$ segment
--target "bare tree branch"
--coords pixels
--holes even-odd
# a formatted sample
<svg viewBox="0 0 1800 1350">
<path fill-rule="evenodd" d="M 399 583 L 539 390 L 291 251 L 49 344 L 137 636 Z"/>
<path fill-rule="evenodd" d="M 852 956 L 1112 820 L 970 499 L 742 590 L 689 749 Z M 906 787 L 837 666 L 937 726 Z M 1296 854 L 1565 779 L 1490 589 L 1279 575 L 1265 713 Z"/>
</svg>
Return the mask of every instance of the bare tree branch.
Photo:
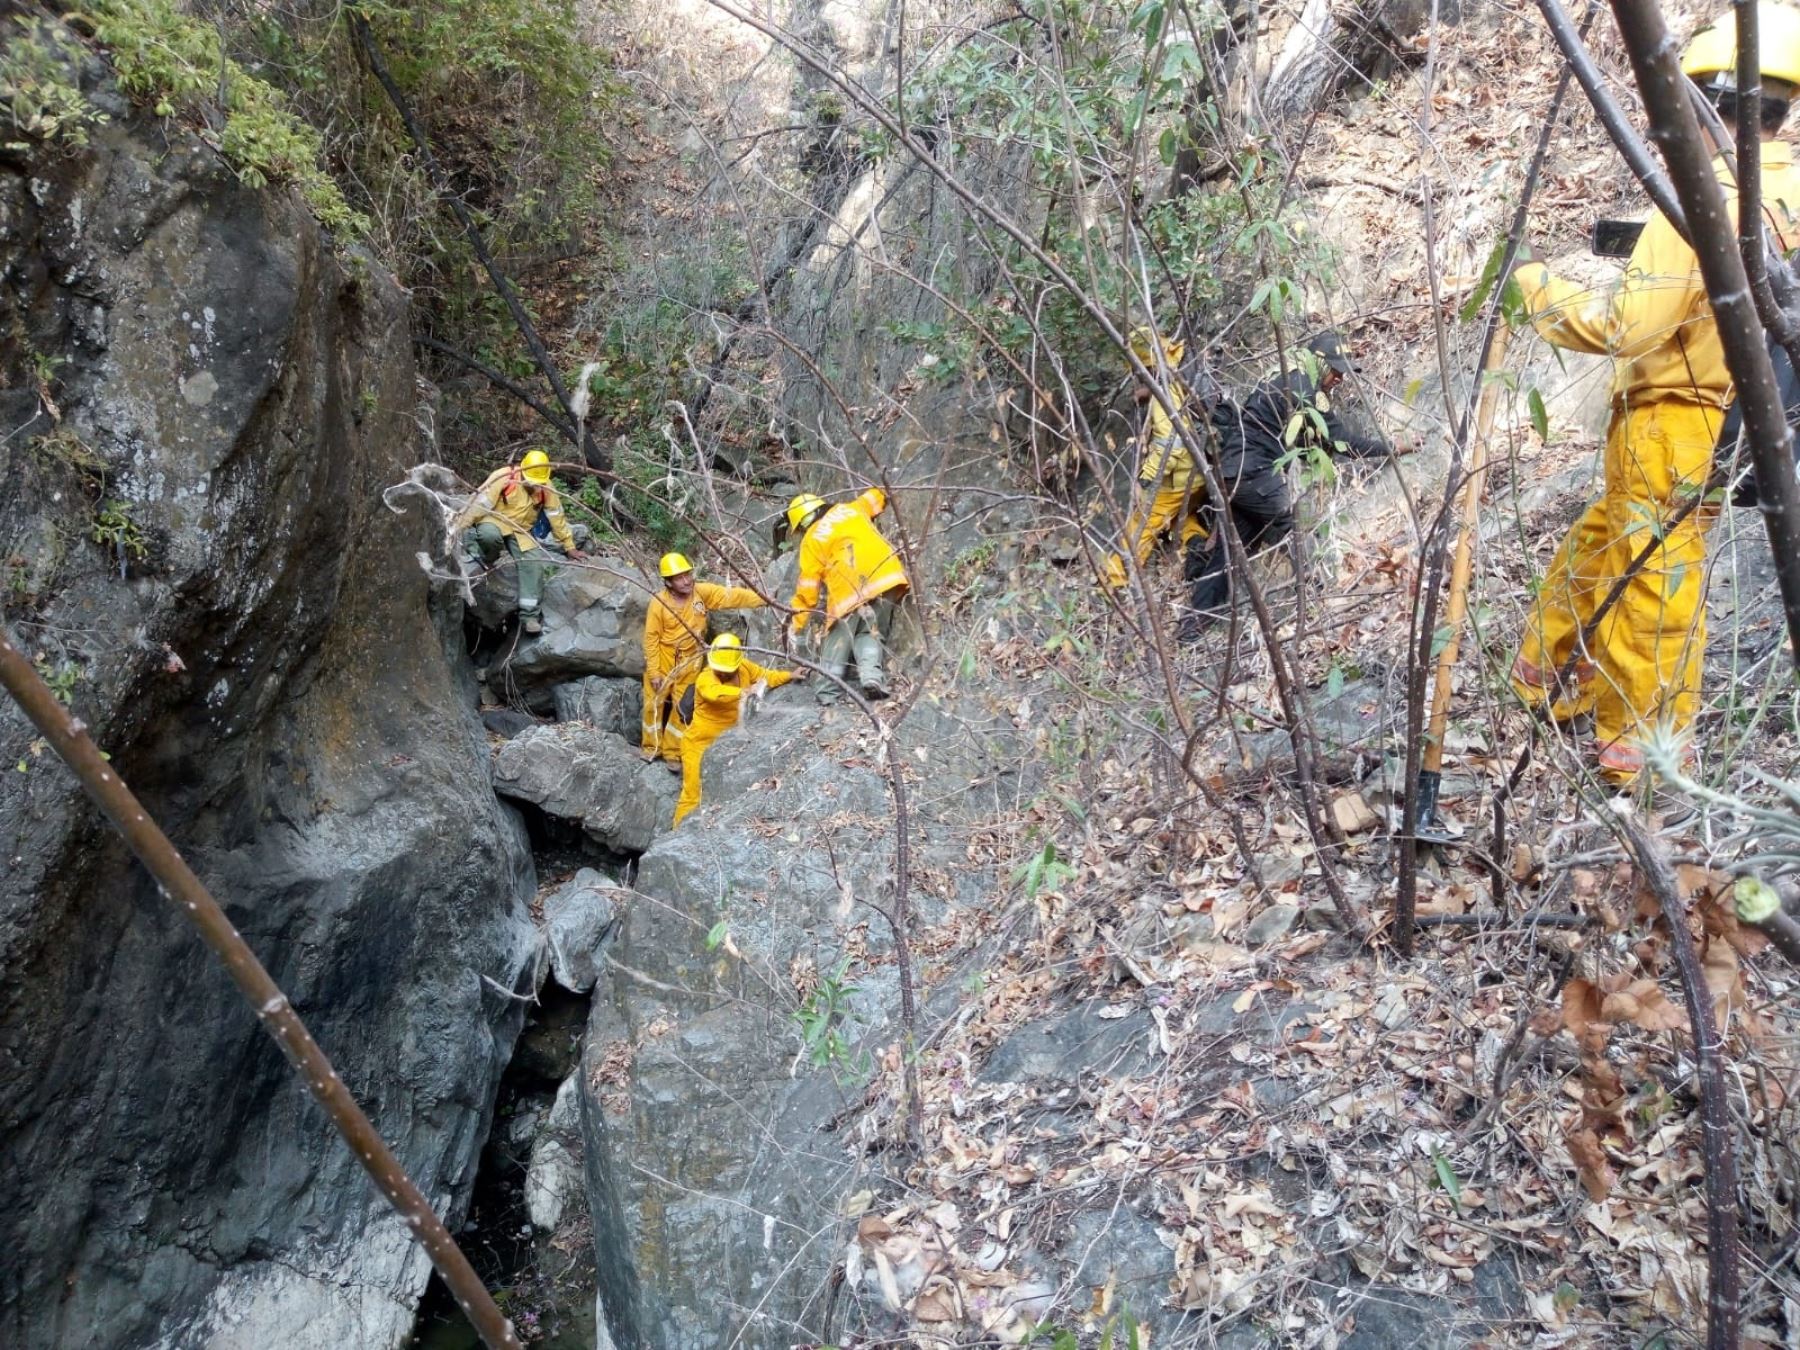
<svg viewBox="0 0 1800 1350">
<path fill-rule="evenodd" d="M 1688 925 L 1688 914 L 1664 848 L 1632 819 L 1619 822 L 1646 883 L 1658 900 L 1674 955 L 1693 1038 L 1699 1088 L 1708 1236 L 1708 1350 L 1735 1350 L 1739 1343 L 1739 1303 L 1740 1273 L 1735 1155 L 1722 1057 L 1723 1046 L 1712 999 Z"/>
<path fill-rule="evenodd" d="M 347 10 L 350 27 L 373 72 L 398 113 L 440 198 L 451 208 L 477 257 L 506 305 L 525 342 L 566 415 L 566 425 L 552 423 L 575 445 L 577 453 L 596 468 L 608 468 L 611 460 L 606 447 L 591 443 L 584 445 L 577 429 L 581 424 L 559 372 L 510 281 L 496 263 L 473 216 L 448 181 L 431 150 L 428 139 L 384 61 L 363 13 L 353 6 Z"/>
<path fill-rule="evenodd" d="M 439 354 L 484 377 L 497 387 L 530 407 L 573 443 L 576 439 L 573 426 L 529 390 L 507 376 L 476 358 L 445 342 L 425 334 L 414 334 L 415 343 Z"/>
</svg>

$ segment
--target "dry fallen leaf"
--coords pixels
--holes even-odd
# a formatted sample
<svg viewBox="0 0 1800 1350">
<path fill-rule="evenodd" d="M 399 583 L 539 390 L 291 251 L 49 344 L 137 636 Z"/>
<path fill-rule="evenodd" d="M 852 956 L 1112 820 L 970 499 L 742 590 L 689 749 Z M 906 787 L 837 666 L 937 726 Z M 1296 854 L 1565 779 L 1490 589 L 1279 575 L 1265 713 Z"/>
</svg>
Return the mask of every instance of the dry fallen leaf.
<svg viewBox="0 0 1800 1350">
<path fill-rule="evenodd" d="M 1562 1025 L 1579 1036 L 1583 1029 L 1591 1023 L 1601 1019 L 1602 996 L 1594 984 L 1586 979 L 1576 978 L 1570 980 L 1564 989 L 1562 997 Z"/>
<path fill-rule="evenodd" d="M 1568 1134 L 1566 1142 L 1580 1180 L 1590 1199 L 1597 1202 L 1605 1199 L 1618 1180 L 1595 1132 L 1589 1129 L 1581 1129 Z"/>
<path fill-rule="evenodd" d="M 1715 1023 L 1721 1030 L 1726 1026 L 1733 1010 L 1743 1005 L 1744 993 L 1737 952 L 1727 941 L 1715 940 L 1708 943 L 1703 960 L 1704 979 L 1713 1000 Z"/>
<path fill-rule="evenodd" d="M 1608 1022 L 1630 1022 L 1647 1031 L 1685 1030 L 1688 1022 L 1684 1011 L 1673 1004 L 1656 980 L 1642 979 L 1615 993 L 1606 995 L 1601 1005 L 1601 1018 Z"/>
</svg>

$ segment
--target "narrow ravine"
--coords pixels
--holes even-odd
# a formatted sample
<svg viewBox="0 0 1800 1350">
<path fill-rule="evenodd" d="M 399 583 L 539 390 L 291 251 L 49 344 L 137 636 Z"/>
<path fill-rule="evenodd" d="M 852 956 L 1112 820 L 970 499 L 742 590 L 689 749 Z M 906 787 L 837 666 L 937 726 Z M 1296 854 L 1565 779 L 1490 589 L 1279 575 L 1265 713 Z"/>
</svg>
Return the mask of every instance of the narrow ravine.
<svg viewBox="0 0 1800 1350">
<path fill-rule="evenodd" d="M 579 1145 L 579 1131 L 552 1117 L 559 1089 L 578 1065 L 591 997 L 569 991 L 552 979 L 543 985 L 499 1086 L 493 1128 L 481 1154 L 468 1214 L 457 1236 L 478 1273 L 531 1343 L 549 1350 L 590 1350 L 596 1342 L 594 1244 L 579 1240 L 578 1223 L 566 1222 L 542 1233 L 533 1222 L 533 1158 L 538 1159 L 538 1185 L 560 1183 L 545 1170 L 545 1154 L 554 1146 Z M 443 1283 L 435 1274 L 422 1303 L 411 1344 L 422 1350 L 476 1350 L 480 1342 Z M 558 1199 L 586 1211 L 581 1195 L 571 1192 Z M 535 1206 L 541 1218 L 548 1197 L 539 1193 Z"/>
</svg>

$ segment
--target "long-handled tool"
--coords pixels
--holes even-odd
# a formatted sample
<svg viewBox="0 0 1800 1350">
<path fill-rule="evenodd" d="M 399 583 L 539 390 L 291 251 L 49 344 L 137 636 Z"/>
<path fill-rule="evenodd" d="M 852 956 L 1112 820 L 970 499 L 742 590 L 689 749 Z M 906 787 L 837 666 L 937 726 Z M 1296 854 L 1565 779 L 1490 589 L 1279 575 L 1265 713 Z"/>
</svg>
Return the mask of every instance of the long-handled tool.
<svg viewBox="0 0 1800 1350">
<path fill-rule="evenodd" d="M 1430 717 L 1418 775 L 1418 805 L 1414 837 L 1425 844 L 1450 843 L 1451 837 L 1437 810 L 1454 669 L 1458 655 L 1472 569 L 1472 556 L 1488 457 L 1487 448 L 1494 420 L 1499 383 L 1493 376 L 1503 366 L 1509 331 L 1503 320 L 1495 329 L 1482 372 L 1475 432 L 1471 442 L 1467 475 L 1461 489 L 1459 530 L 1444 621 L 1447 633 L 1437 657 Z"/>
</svg>

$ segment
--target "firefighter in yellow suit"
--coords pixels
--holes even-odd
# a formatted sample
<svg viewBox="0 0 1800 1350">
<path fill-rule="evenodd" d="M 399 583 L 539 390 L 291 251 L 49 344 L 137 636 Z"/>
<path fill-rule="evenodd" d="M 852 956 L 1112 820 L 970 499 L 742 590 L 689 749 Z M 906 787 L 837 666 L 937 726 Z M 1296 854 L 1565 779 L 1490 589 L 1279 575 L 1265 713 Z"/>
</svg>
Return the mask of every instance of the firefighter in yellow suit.
<svg viewBox="0 0 1800 1350">
<path fill-rule="evenodd" d="M 794 672 L 764 668 L 743 655 L 740 639 L 732 634 L 722 634 L 711 643 L 705 662 L 694 683 L 693 713 L 681 749 L 682 783 L 674 814 L 674 823 L 678 825 L 701 801 L 701 762 L 706 749 L 723 733 L 739 723 L 744 696 L 761 694 L 785 684 L 794 678 Z"/>
<path fill-rule="evenodd" d="M 682 553 L 670 552 L 661 557 L 659 571 L 665 585 L 650 601 L 645 621 L 641 745 L 646 759 L 661 757 L 672 765 L 680 764 L 684 725 L 678 708 L 699 673 L 709 614 L 715 610 L 753 608 L 765 603 L 753 589 L 697 581 L 690 561 Z"/>
<path fill-rule="evenodd" d="M 540 604 L 550 568 L 539 539 L 549 536 L 568 559 L 581 560 L 587 556 L 577 547 L 557 492 L 551 485 L 553 462 L 544 450 L 529 450 L 517 465 L 505 465 L 491 473 L 470 498 L 454 522 L 453 529 L 460 534 L 471 562 L 478 567 L 493 567 L 505 552 L 514 560 L 519 590 L 518 608 L 524 633 L 534 636 L 542 631 Z"/>
<path fill-rule="evenodd" d="M 1629 782 L 1644 768 L 1639 740 L 1655 729 L 1684 733 L 1694 720 L 1705 640 L 1705 536 L 1718 512 L 1704 505 L 1668 532 L 1598 627 L 1592 647 L 1578 651 L 1579 636 L 1618 577 L 1686 500 L 1702 491 L 1711 473 L 1715 438 L 1734 391 L 1694 253 L 1659 212 L 1646 224 L 1619 285 L 1602 304 L 1588 304 L 1589 293 L 1530 258 L 1514 271 L 1536 330 L 1556 346 L 1614 357 L 1613 409 L 1605 446 L 1603 496 L 1586 509 L 1559 549 L 1538 592 L 1512 672 L 1514 691 L 1561 722 L 1592 712 L 1597 766 L 1611 782 Z M 1800 79 L 1800 11 L 1765 1 L 1759 5 L 1763 96 L 1760 108 L 1737 108 L 1735 20 L 1729 12 L 1693 37 L 1681 65 L 1732 126 L 1739 114 L 1760 119 L 1763 219 L 1785 252 L 1800 244 L 1800 178 L 1789 146 L 1775 139 Z M 1715 164 L 1735 223 L 1737 202 L 1735 178 L 1721 154 Z M 1556 675 L 1574 657 L 1572 683 L 1556 688 Z"/>
<path fill-rule="evenodd" d="M 882 667 L 883 640 L 890 632 L 895 604 L 905 595 L 910 583 L 897 553 L 873 522 L 888 506 L 884 491 L 873 487 L 851 501 L 833 506 L 816 496 L 802 493 L 790 502 L 787 513 L 790 531 L 799 537 L 797 584 L 789 605 L 794 611 L 790 631 L 796 637 L 807 627 L 811 614 L 823 598 L 825 635 L 820 647 L 819 669 L 829 677 L 820 697 L 829 698 L 854 655 L 858 681 L 866 698 L 885 699 L 890 694 Z"/>
<path fill-rule="evenodd" d="M 1131 549 L 1140 568 L 1148 559 L 1160 535 L 1180 517 L 1180 541 L 1183 546 L 1206 534 L 1198 513 L 1204 494 L 1204 481 L 1162 403 L 1151 396 L 1147 409 L 1148 422 L 1139 471 L 1141 499 L 1126 522 L 1122 546 Z M 1192 397 L 1184 384 L 1172 374 L 1184 356 L 1185 346 L 1179 339 L 1158 338 L 1151 328 L 1141 327 L 1131 333 L 1129 341 L 1133 354 L 1151 370 L 1158 370 L 1157 350 L 1160 346 L 1170 399 L 1180 415 Z M 1115 553 L 1105 561 L 1102 582 L 1114 590 L 1124 586 L 1128 576 L 1122 556 Z M 1147 386 L 1140 390 L 1140 397 L 1148 393 Z"/>
</svg>

